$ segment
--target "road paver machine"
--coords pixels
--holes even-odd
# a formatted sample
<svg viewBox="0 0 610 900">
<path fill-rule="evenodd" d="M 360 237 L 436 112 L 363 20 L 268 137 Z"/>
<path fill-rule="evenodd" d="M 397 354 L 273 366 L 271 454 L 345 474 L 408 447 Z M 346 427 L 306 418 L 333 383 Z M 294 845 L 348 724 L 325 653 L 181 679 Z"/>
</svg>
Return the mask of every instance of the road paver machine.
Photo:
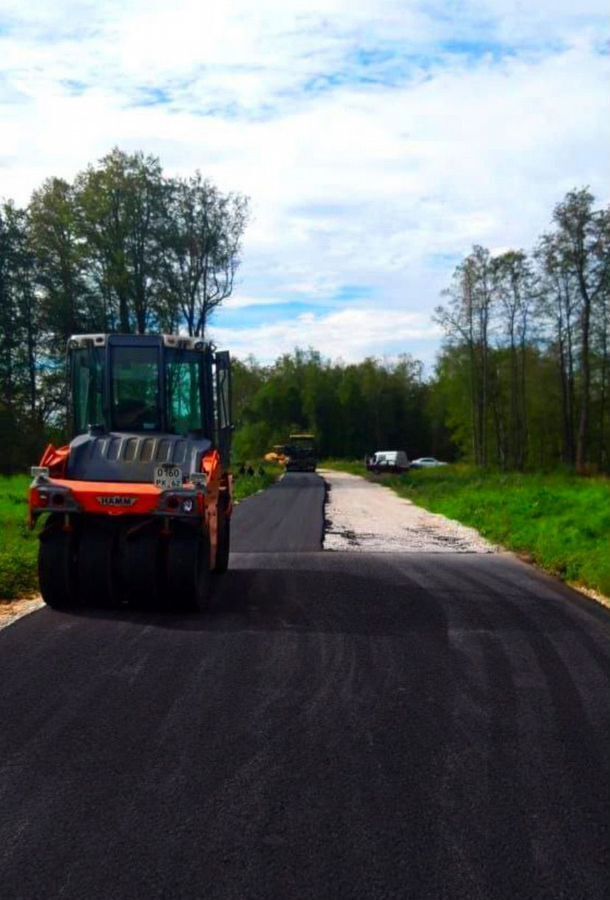
<svg viewBox="0 0 610 900">
<path fill-rule="evenodd" d="M 285 455 L 287 471 L 315 472 L 317 464 L 317 454 L 314 434 L 298 434 L 294 433 L 289 435 L 289 442 L 285 446 Z"/>
<path fill-rule="evenodd" d="M 231 417 L 230 357 L 200 339 L 171 335 L 94 335 L 73 335 L 68 344 L 72 441 L 63 448 L 47 447 L 38 466 L 31 469 L 34 480 L 30 489 L 30 526 L 43 516 L 39 550 L 39 578 L 42 597 L 50 607 L 117 606 L 127 603 L 137 607 L 201 611 L 209 602 L 212 573 L 223 573 L 228 567 L 232 505 L 232 478 L 230 473 Z"/>
</svg>

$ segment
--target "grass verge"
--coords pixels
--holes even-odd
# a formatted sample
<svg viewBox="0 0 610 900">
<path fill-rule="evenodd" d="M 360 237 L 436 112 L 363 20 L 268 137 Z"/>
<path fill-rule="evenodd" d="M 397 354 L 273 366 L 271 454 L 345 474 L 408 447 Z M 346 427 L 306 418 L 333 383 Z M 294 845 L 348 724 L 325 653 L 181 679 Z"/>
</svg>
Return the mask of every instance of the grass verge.
<svg viewBox="0 0 610 900">
<path fill-rule="evenodd" d="M 18 475 L 10 477 L 0 477 L 0 600 L 10 600 L 30 596 L 38 592 L 37 571 L 37 561 L 38 545 L 37 532 L 30 532 L 27 526 L 27 495 L 31 477 Z M 235 500 L 239 501 L 269 486 L 276 481 L 283 471 L 279 466 L 262 465 L 260 474 L 238 476 L 235 480 Z"/>
<path fill-rule="evenodd" d="M 38 542 L 36 536 L 27 528 L 27 494 L 31 478 L 24 476 L 0 477 L 0 600 L 14 599 L 31 595 L 37 592 L 37 558 Z"/>
<path fill-rule="evenodd" d="M 398 494 L 429 510 L 473 527 L 491 541 L 526 556 L 543 568 L 569 582 L 587 587 L 610 597 L 610 480 L 601 478 L 582 478 L 566 473 L 554 474 L 485 472 L 470 466 L 459 465 L 427 470 L 414 470 L 403 475 L 375 475 L 367 473 L 362 463 L 330 459 L 324 466 L 363 476 L 391 487 Z"/>
<path fill-rule="evenodd" d="M 256 466 L 256 474 L 250 476 L 237 474 L 237 467 L 233 466 L 234 476 L 234 498 L 237 503 L 249 496 L 267 488 L 273 484 L 285 472 L 282 467 L 264 463 Z"/>
</svg>

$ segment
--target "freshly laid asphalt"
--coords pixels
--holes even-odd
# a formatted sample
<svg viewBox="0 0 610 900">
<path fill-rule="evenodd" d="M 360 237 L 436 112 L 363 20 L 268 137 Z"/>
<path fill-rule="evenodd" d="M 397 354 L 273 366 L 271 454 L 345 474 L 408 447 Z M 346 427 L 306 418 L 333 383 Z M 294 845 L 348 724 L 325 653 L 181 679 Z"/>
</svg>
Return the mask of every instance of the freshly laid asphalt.
<svg viewBox="0 0 610 900">
<path fill-rule="evenodd" d="M 275 553 L 317 551 L 321 550 L 324 533 L 323 509 L 325 496 L 324 482 L 319 476 L 296 472 L 288 474 L 273 486 L 238 506 L 232 522 L 232 539 L 231 544 L 233 552 L 254 552 Z"/>
<path fill-rule="evenodd" d="M 0 632 L 0 896 L 4 898 L 329 898 L 606 898 L 610 881 L 610 666 L 609 613 L 508 555 L 322 553 L 323 484 L 316 476 L 289 475 L 276 487 L 241 504 L 236 510 L 231 570 L 218 581 L 213 609 L 203 616 L 94 612 L 71 614 L 42 609 Z"/>
</svg>

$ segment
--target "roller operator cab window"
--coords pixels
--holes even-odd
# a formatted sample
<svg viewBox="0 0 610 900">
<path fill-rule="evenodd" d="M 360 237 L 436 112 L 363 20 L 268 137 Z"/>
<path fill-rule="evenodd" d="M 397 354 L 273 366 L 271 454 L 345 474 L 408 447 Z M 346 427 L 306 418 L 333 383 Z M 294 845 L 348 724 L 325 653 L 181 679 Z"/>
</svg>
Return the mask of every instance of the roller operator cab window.
<svg viewBox="0 0 610 900">
<path fill-rule="evenodd" d="M 162 431 L 159 391 L 159 350 L 155 347 L 119 347 L 112 347 L 111 392 L 112 428 L 118 431 Z"/>
<path fill-rule="evenodd" d="M 102 400 L 103 392 L 104 349 L 88 347 L 72 351 L 72 372 L 74 428 L 76 434 L 81 434 L 87 431 L 90 425 L 104 425 L 103 404 Z"/>
<path fill-rule="evenodd" d="M 171 433 L 183 435 L 203 429 L 202 400 L 202 355 L 194 351 L 169 350 L 166 354 L 166 384 L 168 415 L 168 428 Z"/>
</svg>

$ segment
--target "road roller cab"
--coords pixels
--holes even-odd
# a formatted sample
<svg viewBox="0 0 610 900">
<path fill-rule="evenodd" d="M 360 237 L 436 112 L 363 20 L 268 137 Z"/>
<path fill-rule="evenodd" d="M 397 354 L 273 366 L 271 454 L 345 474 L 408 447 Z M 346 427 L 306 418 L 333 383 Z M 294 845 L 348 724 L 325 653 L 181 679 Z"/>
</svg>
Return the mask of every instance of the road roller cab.
<svg viewBox="0 0 610 900">
<path fill-rule="evenodd" d="M 43 516 L 44 521 L 40 535 L 39 576 L 43 600 L 55 607 L 131 605 L 201 610 L 209 600 L 212 572 L 225 572 L 228 564 L 232 505 L 230 393 L 230 358 L 201 339 L 170 335 L 87 335 L 71 337 L 68 346 L 72 440 L 65 448 L 48 447 L 33 474 L 30 492 L 30 526 Z"/>
</svg>

